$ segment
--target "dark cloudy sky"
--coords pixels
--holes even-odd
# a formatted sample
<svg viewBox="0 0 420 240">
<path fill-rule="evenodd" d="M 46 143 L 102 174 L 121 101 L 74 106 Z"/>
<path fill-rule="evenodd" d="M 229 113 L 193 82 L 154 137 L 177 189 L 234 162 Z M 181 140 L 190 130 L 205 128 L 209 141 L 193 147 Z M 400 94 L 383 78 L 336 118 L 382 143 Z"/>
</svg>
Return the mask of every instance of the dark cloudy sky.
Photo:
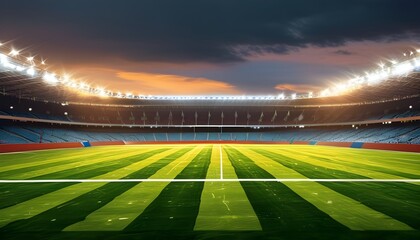
<svg viewBox="0 0 420 240">
<path fill-rule="evenodd" d="M 312 91 L 373 67 L 380 61 L 400 57 L 402 52 L 420 47 L 420 0 L 362 0 L 293 0 L 289 1 L 271 0 L 213 0 L 209 1 L 195 0 L 50 0 L 0 0 L 0 42 L 18 48 L 24 48 L 24 53 L 46 58 L 56 73 L 69 72 L 76 78 L 114 90 L 128 91 L 139 94 L 275 94 L 287 90 L 301 92 Z"/>
</svg>

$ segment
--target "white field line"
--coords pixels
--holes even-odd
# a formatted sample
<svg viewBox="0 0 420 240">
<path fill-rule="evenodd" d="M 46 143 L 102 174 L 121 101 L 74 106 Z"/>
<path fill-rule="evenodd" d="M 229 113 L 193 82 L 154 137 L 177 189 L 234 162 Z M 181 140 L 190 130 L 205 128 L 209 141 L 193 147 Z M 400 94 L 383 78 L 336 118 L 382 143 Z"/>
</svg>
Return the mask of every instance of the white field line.
<svg viewBox="0 0 420 240">
<path fill-rule="evenodd" d="M 223 162 L 222 149 L 221 145 L 219 145 L 220 161 L 220 178 L 222 181 L 223 177 Z"/>
<path fill-rule="evenodd" d="M 271 179 L 256 179 L 252 178 L 244 179 L 222 179 L 216 178 L 218 179 L 45 179 L 27 180 L 29 179 L 21 180 L 0 180 L 0 183 L 105 183 L 118 182 L 122 183 L 127 182 L 420 182 L 420 179 L 301 179 L 297 178 Z"/>
</svg>

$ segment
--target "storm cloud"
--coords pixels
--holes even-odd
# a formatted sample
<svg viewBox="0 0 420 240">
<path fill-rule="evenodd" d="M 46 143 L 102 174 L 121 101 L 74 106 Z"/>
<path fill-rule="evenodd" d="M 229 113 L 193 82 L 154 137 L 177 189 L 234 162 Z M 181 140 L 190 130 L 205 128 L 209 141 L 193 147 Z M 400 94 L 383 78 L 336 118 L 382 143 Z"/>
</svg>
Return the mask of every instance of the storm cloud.
<svg viewBox="0 0 420 240">
<path fill-rule="evenodd" d="M 190 0 L 127 0 L 123 1 L 93 0 L 54 1 L 50 0 L 15 0 L 11 1 L 1 0 L 0 17 L 1 41 L 12 40 L 26 46 L 41 50 L 45 54 L 56 57 L 65 54 L 70 59 L 81 59 L 88 61 L 94 58 L 109 58 L 116 57 L 130 61 L 146 62 L 187 63 L 193 62 L 216 63 L 242 62 L 253 56 L 269 53 L 285 54 L 310 46 L 340 46 L 349 41 L 395 41 L 403 39 L 419 39 L 420 32 L 419 1 L 374 0 L 370 1 L 339 1 L 331 0 L 317 1 L 299 0 L 289 1 L 267 0 L 245 0 L 237 1 L 215 0 L 210 1 Z"/>
</svg>

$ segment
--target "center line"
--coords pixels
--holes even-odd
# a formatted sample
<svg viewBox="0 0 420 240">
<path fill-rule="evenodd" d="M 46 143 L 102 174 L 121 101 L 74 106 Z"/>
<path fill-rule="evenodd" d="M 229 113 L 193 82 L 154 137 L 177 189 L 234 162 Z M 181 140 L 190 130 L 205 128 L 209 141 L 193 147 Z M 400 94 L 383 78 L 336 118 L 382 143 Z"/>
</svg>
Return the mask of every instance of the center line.
<svg viewBox="0 0 420 240">
<path fill-rule="evenodd" d="M 223 179 L 223 161 L 222 150 L 221 145 L 219 145 L 220 161 L 220 179 Z"/>
</svg>

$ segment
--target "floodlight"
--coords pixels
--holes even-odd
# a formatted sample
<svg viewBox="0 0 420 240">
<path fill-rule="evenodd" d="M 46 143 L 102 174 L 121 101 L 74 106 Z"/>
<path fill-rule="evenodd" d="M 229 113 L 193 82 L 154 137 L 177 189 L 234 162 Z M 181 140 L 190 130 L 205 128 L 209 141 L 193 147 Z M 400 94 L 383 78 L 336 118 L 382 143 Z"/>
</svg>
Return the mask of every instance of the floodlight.
<svg viewBox="0 0 420 240">
<path fill-rule="evenodd" d="M 0 63 L 3 65 L 7 65 L 9 63 L 8 58 L 6 55 L 2 54 L 0 54 Z"/>
<path fill-rule="evenodd" d="M 420 67 L 420 59 L 414 59 L 414 66 L 416 67 Z"/>
<path fill-rule="evenodd" d="M 58 80 L 55 75 L 56 74 L 52 73 L 45 72 L 43 76 L 43 80 L 47 82 L 47 83 L 54 84 L 58 82 Z"/>
<path fill-rule="evenodd" d="M 284 93 L 282 93 L 278 95 L 278 98 L 283 100 L 284 98 L 285 100 L 285 96 Z"/>
<path fill-rule="evenodd" d="M 401 75 L 406 74 L 413 70 L 413 65 L 407 62 L 403 62 L 405 63 L 401 63 L 397 65 L 396 65 L 392 72 L 395 75 Z"/>
<path fill-rule="evenodd" d="M 28 68 L 26 72 L 28 75 L 33 76 L 35 75 L 35 71 L 34 68 L 30 67 L 32 68 Z"/>
<path fill-rule="evenodd" d="M 14 56 L 15 56 L 19 55 L 19 51 L 18 51 L 14 49 L 12 49 L 9 54 L 9 55 Z"/>
<path fill-rule="evenodd" d="M 107 96 L 106 93 L 105 89 L 102 87 L 98 87 L 97 89 L 96 87 L 96 91 L 99 96 Z"/>
<path fill-rule="evenodd" d="M 67 82 L 70 81 L 70 76 L 68 74 L 64 74 L 62 77 L 63 82 Z"/>
<path fill-rule="evenodd" d="M 32 56 L 28 57 L 27 56 L 27 61 L 32 62 L 34 59 L 34 57 Z"/>
<path fill-rule="evenodd" d="M 320 93 L 321 98 L 322 97 L 325 97 L 330 95 L 330 89 L 328 88 L 324 90 Z"/>
<path fill-rule="evenodd" d="M 308 94 L 308 98 L 312 98 L 313 96 L 313 92 L 309 92 Z"/>
<path fill-rule="evenodd" d="M 377 81 L 381 80 L 381 74 L 377 73 L 374 73 L 367 75 L 367 80 L 369 84 L 373 84 L 379 82 Z"/>
<path fill-rule="evenodd" d="M 15 66 L 15 70 L 19 72 L 23 71 L 25 68 L 21 66 L 17 66 L 19 65 Z"/>
<path fill-rule="evenodd" d="M 79 89 L 83 90 L 87 90 L 91 87 L 89 85 L 83 82 L 79 83 Z"/>
</svg>

